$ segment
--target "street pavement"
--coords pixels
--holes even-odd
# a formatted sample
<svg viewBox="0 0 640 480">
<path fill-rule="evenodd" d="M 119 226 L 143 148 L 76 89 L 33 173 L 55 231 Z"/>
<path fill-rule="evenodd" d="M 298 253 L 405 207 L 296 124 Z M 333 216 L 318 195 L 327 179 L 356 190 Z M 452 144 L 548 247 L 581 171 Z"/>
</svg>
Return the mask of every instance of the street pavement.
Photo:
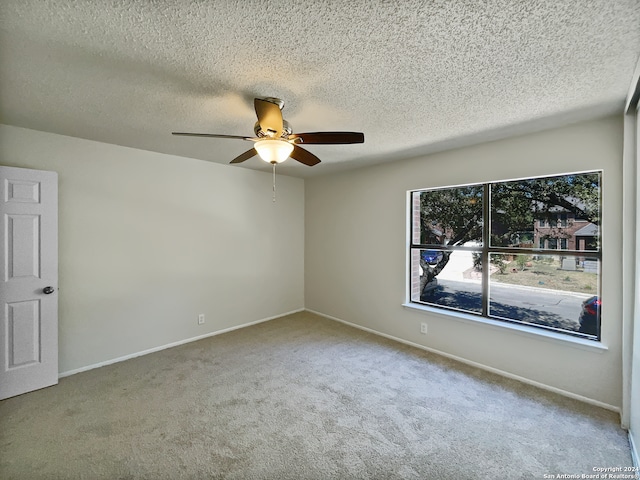
<svg viewBox="0 0 640 480">
<path fill-rule="evenodd" d="M 579 326 L 578 320 L 582 307 L 582 302 L 591 296 L 583 294 L 492 282 L 490 289 L 490 315 L 496 316 L 534 324 L 541 324 L 566 330 L 576 331 Z M 478 313 L 482 312 L 481 297 L 481 284 L 476 281 L 461 281 L 438 278 L 438 287 L 423 295 L 422 300 L 428 302 Z"/>
</svg>

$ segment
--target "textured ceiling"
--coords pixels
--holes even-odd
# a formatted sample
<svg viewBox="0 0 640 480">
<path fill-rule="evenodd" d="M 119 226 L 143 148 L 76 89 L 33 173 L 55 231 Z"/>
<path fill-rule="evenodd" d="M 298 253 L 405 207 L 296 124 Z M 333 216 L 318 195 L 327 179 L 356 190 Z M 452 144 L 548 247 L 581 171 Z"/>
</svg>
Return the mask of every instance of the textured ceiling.
<svg viewBox="0 0 640 480">
<path fill-rule="evenodd" d="M 268 1 L 246 0 L 147 0 L 1 0 L 0 5 L 0 119 L 1 123 L 226 164 L 253 144 L 237 140 L 173 137 L 170 131 L 188 131 L 252 136 L 255 119 L 251 100 L 256 96 L 274 96 L 285 100 L 284 116 L 296 132 L 335 130 L 364 131 L 364 145 L 308 146 L 323 162 L 311 168 L 289 160 L 279 167 L 281 174 L 304 176 L 332 173 L 341 169 L 397 159 L 621 111 L 640 51 L 640 0 L 310 0 Z M 256 157 L 232 168 L 270 168 Z"/>
</svg>

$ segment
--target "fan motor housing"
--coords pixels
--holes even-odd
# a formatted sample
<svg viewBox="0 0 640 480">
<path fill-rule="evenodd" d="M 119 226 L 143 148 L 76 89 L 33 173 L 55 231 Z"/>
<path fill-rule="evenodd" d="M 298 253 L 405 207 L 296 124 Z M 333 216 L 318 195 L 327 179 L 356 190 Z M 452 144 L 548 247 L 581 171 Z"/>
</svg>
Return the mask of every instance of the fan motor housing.
<svg viewBox="0 0 640 480">
<path fill-rule="evenodd" d="M 290 125 L 287 121 L 283 119 L 283 128 L 281 136 L 283 138 L 287 138 L 292 133 L 292 129 Z M 268 135 L 266 134 L 261 130 L 259 122 L 256 122 L 254 126 L 254 132 L 256 136 L 261 138 L 263 137 L 267 137 Z"/>
</svg>

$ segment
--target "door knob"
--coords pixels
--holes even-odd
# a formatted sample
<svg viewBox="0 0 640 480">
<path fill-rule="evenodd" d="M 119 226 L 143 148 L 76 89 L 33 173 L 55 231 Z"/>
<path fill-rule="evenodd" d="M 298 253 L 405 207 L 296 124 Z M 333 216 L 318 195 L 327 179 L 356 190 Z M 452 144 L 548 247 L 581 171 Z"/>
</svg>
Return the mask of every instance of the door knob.
<svg viewBox="0 0 640 480">
<path fill-rule="evenodd" d="M 54 288 L 50 286 L 48 286 L 43 288 L 43 293 L 46 294 L 50 294 L 54 292 Z"/>
</svg>

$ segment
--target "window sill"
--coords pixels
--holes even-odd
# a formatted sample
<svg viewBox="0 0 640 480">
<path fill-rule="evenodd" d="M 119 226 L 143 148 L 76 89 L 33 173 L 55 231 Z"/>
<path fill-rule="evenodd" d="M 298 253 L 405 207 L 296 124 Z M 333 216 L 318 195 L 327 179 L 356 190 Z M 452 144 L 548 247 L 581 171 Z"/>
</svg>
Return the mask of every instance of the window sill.
<svg viewBox="0 0 640 480">
<path fill-rule="evenodd" d="M 600 342 L 571 336 L 527 326 L 510 323 L 458 312 L 454 312 L 444 311 L 440 309 L 414 303 L 406 302 L 401 305 L 408 309 L 420 312 L 426 314 L 435 315 L 458 321 L 478 323 L 486 325 L 492 328 L 505 329 L 517 334 L 537 339 L 554 343 L 560 343 L 572 347 L 594 352 L 602 353 L 608 350 L 608 347 Z"/>
</svg>

